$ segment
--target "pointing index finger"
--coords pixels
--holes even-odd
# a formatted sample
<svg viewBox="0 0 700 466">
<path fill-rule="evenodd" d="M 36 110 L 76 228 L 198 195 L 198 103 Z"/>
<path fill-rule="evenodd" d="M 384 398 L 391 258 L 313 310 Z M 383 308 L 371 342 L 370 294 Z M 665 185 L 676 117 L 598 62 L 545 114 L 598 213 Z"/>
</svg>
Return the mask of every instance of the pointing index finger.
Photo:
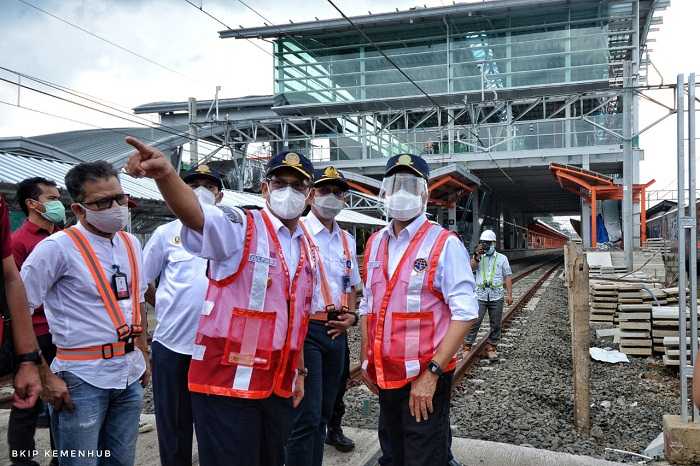
<svg viewBox="0 0 700 466">
<path fill-rule="evenodd" d="M 131 136 L 127 136 L 125 140 L 127 144 L 128 144 L 135 148 L 138 152 L 142 153 L 149 154 L 153 153 L 153 148 L 144 143 L 136 138 Z"/>
</svg>

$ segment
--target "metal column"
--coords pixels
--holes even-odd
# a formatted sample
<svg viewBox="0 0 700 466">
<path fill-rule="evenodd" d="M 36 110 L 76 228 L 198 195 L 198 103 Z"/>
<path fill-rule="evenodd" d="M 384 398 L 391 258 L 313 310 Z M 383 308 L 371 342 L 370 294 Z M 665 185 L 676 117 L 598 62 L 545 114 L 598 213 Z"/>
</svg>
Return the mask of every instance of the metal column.
<svg viewBox="0 0 700 466">
<path fill-rule="evenodd" d="M 681 420 L 686 423 L 688 419 L 688 398 L 686 336 L 687 336 L 685 315 L 686 309 L 686 251 L 685 247 L 686 241 L 685 224 L 686 219 L 685 212 L 685 178 L 684 129 L 684 75 L 680 73 L 677 77 L 676 97 L 677 113 L 677 176 L 678 202 L 677 217 L 678 239 L 678 269 L 679 305 L 679 346 L 680 366 L 679 370 L 681 390 Z"/>
<path fill-rule="evenodd" d="M 480 235 L 479 212 L 480 205 L 479 198 L 480 193 L 476 188 L 472 193 L 472 235 L 470 247 L 470 251 L 474 251 L 479 240 Z"/>
<path fill-rule="evenodd" d="M 633 67 L 631 61 L 625 61 L 623 77 L 624 81 L 623 104 L 623 194 L 623 203 L 622 207 L 623 223 L 624 252 L 625 264 L 628 271 L 632 271 L 634 266 L 634 251 L 633 188 L 634 166 L 632 145 L 633 115 L 633 101 L 634 95 L 632 86 L 633 84 Z"/>
<path fill-rule="evenodd" d="M 190 141 L 189 145 L 190 157 L 190 162 L 193 167 L 198 164 L 198 151 L 197 128 L 196 124 L 197 118 L 197 103 L 196 99 L 192 97 L 188 99 L 189 127 L 189 133 Z"/>
<path fill-rule="evenodd" d="M 692 225 L 690 229 L 689 248 L 690 311 L 691 337 L 691 364 L 693 368 L 697 360 L 698 341 L 697 308 L 697 218 L 696 195 L 696 169 L 695 152 L 696 148 L 695 131 L 695 73 L 690 73 L 688 80 L 688 172 L 689 176 L 688 191 L 688 216 Z M 696 423 L 700 421 L 700 413 L 693 402 L 693 418 Z M 692 377 L 692 368 L 688 367 L 688 370 Z M 686 362 L 681 358 L 681 365 Z"/>
</svg>

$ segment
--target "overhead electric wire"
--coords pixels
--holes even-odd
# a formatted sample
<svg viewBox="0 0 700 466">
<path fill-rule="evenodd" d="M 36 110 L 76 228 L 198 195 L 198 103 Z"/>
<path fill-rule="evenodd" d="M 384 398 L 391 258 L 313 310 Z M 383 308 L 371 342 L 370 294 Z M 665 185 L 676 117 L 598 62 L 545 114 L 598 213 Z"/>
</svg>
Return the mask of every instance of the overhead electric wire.
<svg viewBox="0 0 700 466">
<path fill-rule="evenodd" d="M 67 25 L 91 36 L 123 51 L 170 72 L 176 74 L 185 79 L 192 80 L 192 78 L 174 69 L 160 63 L 106 38 L 99 35 L 83 27 L 69 21 L 42 8 L 26 0 L 16 0 L 19 2 L 27 6 L 45 14 Z"/>
<path fill-rule="evenodd" d="M 29 86 L 25 84 L 15 82 L 5 78 L 0 77 L 0 81 L 8 83 L 40 94 L 62 101 L 107 115 L 116 118 L 120 119 L 154 130 L 174 135 L 192 141 L 198 140 L 197 138 L 193 138 L 187 133 L 183 132 L 179 129 L 156 123 L 152 123 L 154 126 L 116 114 L 78 102 L 51 93 L 46 91 Z M 211 143 L 203 141 L 216 147 L 218 147 L 222 145 Z"/>
<path fill-rule="evenodd" d="M 212 14 L 204 9 L 203 6 L 199 6 L 189 0 L 183 0 L 215 21 L 230 30 L 233 29 L 217 17 Z M 250 43 L 257 48 L 263 52 L 273 57 L 275 56 L 272 53 L 265 49 L 261 46 L 250 39 L 245 39 Z"/>
</svg>

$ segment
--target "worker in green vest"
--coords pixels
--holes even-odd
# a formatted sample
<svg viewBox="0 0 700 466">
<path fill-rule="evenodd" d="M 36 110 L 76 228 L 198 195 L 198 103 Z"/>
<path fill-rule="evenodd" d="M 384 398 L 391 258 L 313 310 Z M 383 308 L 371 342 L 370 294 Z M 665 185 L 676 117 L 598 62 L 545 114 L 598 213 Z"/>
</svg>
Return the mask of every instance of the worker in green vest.
<svg viewBox="0 0 700 466">
<path fill-rule="evenodd" d="M 491 230 L 486 230 L 481 234 L 479 244 L 471 258 L 471 266 L 475 276 L 477 285 L 476 294 L 479 304 L 479 314 L 477 323 L 472 328 L 466 338 L 464 349 L 465 354 L 471 350 L 484 317 L 488 311 L 490 330 L 487 340 L 486 353 L 488 360 L 494 360 L 498 359 L 496 348 L 501 335 L 501 325 L 504 302 L 508 305 L 512 305 L 512 272 L 507 256 L 496 252 L 496 234 Z"/>
</svg>

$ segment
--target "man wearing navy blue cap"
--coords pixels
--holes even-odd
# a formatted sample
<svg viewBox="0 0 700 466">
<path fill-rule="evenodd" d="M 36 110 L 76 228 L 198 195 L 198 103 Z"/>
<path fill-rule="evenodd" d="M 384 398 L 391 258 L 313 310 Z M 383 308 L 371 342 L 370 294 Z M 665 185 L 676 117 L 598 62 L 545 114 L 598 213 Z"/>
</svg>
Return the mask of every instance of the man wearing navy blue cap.
<svg viewBox="0 0 700 466">
<path fill-rule="evenodd" d="M 449 408 L 452 376 L 456 365 L 455 355 L 464 337 L 478 316 L 474 277 L 469 267 L 467 250 L 454 234 L 427 220 L 425 213 L 429 194 L 427 186 L 429 167 L 425 160 L 412 154 L 401 154 L 388 159 L 380 195 L 391 223 L 370 237 L 365 248 L 365 287 L 360 307 L 362 340 L 361 353 L 363 379 L 370 390 L 379 395 L 380 413 L 379 425 L 384 434 L 382 448 L 388 445 L 393 466 L 418 466 L 428 464 L 444 465 L 449 463 Z"/>
<path fill-rule="evenodd" d="M 190 393 L 188 387 L 188 375 L 199 316 L 208 286 L 206 273 L 207 261 L 191 254 L 184 249 L 181 239 L 182 222 L 178 219 L 157 227 L 144 249 L 144 278 L 150 285 L 145 297 L 146 301 L 155 307 L 157 322 L 151 346 L 152 380 L 157 431 L 161 466 L 186 466 L 192 464 L 193 419 Z M 201 204 L 213 206 L 221 201 L 223 196 L 221 175 L 203 163 L 186 173 L 182 178 L 194 192 Z M 158 282 L 157 290 L 152 284 Z"/>
<path fill-rule="evenodd" d="M 126 139 L 137 151 L 128 160 L 127 170 L 131 175 L 153 177 L 169 207 L 183 223 L 181 240 L 187 252 L 209 260 L 209 285 L 202 308 L 193 348 L 188 380 L 200 461 L 203 466 L 283 466 L 284 450 L 293 422 L 293 409 L 299 405 L 304 395 L 305 366 L 303 346 L 316 278 L 313 252 L 299 225 L 300 216 L 312 199 L 313 166 L 307 158 L 295 151 L 286 151 L 276 155 L 268 163 L 261 190 L 267 206 L 261 210 L 222 209 L 199 202 L 194 192 L 179 177 L 163 153 L 133 138 Z"/>
<path fill-rule="evenodd" d="M 332 413 L 343 374 L 347 348 L 346 330 L 359 320 L 355 313 L 356 303 L 356 288 L 361 282 L 357 261 L 355 239 L 346 231 L 341 229 L 335 219 L 345 206 L 345 197 L 349 187 L 343 175 L 333 166 L 315 172 L 313 200 L 310 213 L 302 220 L 302 229 L 309 242 L 318 254 L 318 272 L 320 285 L 314 291 L 309 328 L 304 345 L 304 360 L 309 371 L 305 386 L 306 395 L 296 413 L 294 426 L 287 447 L 286 466 L 321 466 L 327 425 Z"/>
</svg>

